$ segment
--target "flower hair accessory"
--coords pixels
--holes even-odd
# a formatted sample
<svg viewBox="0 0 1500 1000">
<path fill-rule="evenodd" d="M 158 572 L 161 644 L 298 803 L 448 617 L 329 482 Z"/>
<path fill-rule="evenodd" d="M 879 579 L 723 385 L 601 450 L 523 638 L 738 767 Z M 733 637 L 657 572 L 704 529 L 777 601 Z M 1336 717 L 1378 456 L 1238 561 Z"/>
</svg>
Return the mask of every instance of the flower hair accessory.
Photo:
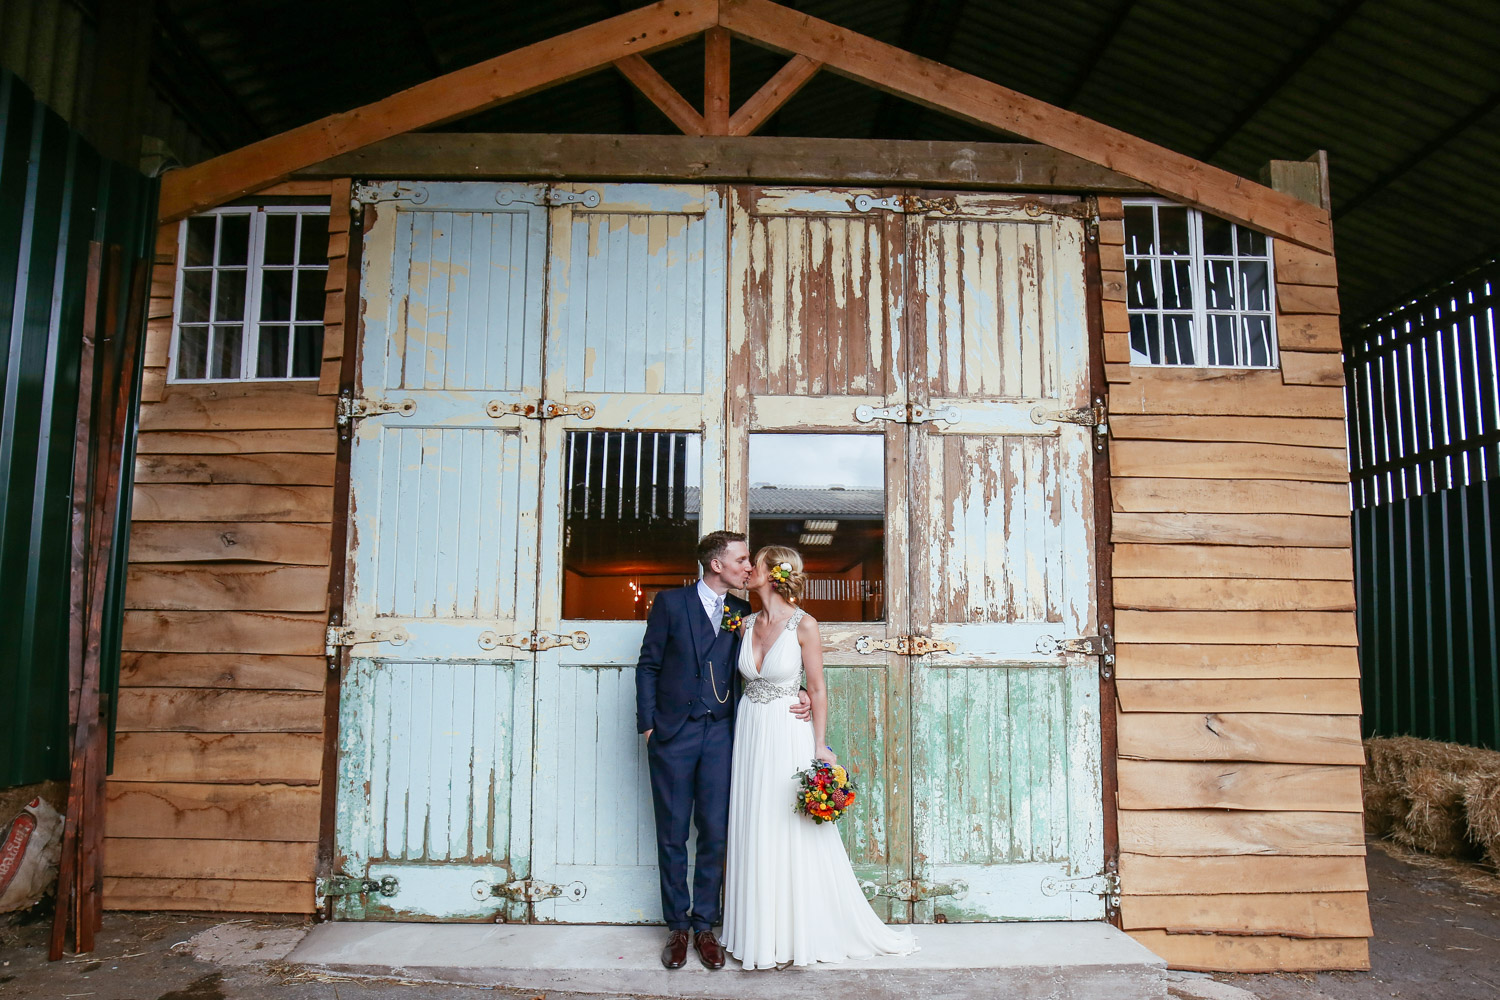
<svg viewBox="0 0 1500 1000">
<path fill-rule="evenodd" d="M 784 584 L 788 583 L 791 577 L 792 565 L 788 562 L 782 562 L 770 568 L 769 573 L 773 580 L 780 584 Z"/>
</svg>

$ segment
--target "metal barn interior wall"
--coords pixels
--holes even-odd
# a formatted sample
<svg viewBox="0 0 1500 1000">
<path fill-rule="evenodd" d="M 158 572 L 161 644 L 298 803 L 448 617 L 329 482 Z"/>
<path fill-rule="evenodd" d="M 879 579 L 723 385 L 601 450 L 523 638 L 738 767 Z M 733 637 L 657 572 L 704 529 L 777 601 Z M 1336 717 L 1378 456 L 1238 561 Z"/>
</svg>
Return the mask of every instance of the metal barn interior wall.
<svg viewBox="0 0 1500 1000">
<path fill-rule="evenodd" d="M 1500 402 L 1497 398 L 1496 290 L 1500 280 L 1500 260 L 1494 260 L 1362 328 L 1348 348 L 1346 360 L 1361 663 L 1366 735 L 1409 735 L 1500 749 L 1500 650 L 1496 646 L 1500 601 L 1496 576 L 1496 549 L 1500 512 Z"/>
<path fill-rule="evenodd" d="M 9 71 L 0 70 L 0 251 L 0 380 L 4 390 L 0 417 L 0 575 L 4 596 L 0 603 L 0 786 L 66 777 L 68 764 L 69 610 L 74 452 L 86 280 L 91 241 L 117 251 L 120 273 L 129 274 L 137 260 L 149 265 L 155 233 L 156 181 L 102 157 Z M 102 682 L 111 720 L 118 672 L 127 530 L 139 372 L 135 372 L 120 478 L 123 502 L 119 505 L 102 634 Z M 103 311 L 126 317 L 130 282 L 116 282 L 116 300 L 100 304 Z M 96 364 L 142 331 L 130 330 L 96 354 Z"/>
</svg>

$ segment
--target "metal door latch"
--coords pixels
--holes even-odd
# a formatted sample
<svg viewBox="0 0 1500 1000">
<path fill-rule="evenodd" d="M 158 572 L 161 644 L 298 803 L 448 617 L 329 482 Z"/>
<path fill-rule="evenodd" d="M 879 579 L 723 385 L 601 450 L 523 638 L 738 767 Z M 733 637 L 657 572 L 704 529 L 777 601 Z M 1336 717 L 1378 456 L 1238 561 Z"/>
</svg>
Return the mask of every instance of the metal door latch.
<svg viewBox="0 0 1500 1000">
<path fill-rule="evenodd" d="M 1104 656 L 1113 653 L 1113 638 L 1106 634 L 1063 639 L 1047 636 L 1040 637 L 1035 645 L 1036 652 L 1049 655 L 1069 653 Z"/>
<path fill-rule="evenodd" d="M 533 903 L 548 899 L 564 897 L 572 902 L 579 902 L 586 897 L 586 885 L 578 880 L 566 886 L 562 886 L 528 879 L 499 884 L 492 884 L 481 880 L 472 884 L 471 891 L 474 899 L 481 901 L 494 897 L 503 898 L 518 902 Z"/>
<path fill-rule="evenodd" d="M 911 424 L 918 424 L 927 421 L 942 421 L 952 425 L 960 421 L 960 412 L 956 406 L 949 406 L 938 408 L 925 407 L 918 404 L 899 404 L 875 408 L 869 405 L 861 405 L 855 409 L 855 419 L 863 424 L 878 419 Z"/>
<path fill-rule="evenodd" d="M 1107 417 L 1103 400 L 1095 400 L 1094 405 L 1062 410 L 1047 410 L 1039 405 L 1033 408 L 1030 413 L 1033 423 L 1040 425 L 1046 422 L 1060 422 L 1099 428 L 1103 434 L 1107 428 Z"/>
<path fill-rule="evenodd" d="M 877 640 L 870 636 L 859 636 L 855 643 L 855 650 L 863 655 L 878 651 L 896 652 L 901 655 L 920 656 L 935 652 L 956 652 L 956 644 L 951 641 L 938 641 L 925 636 L 915 635 L 905 635 L 887 639 Z"/>
<path fill-rule="evenodd" d="M 386 876 L 377 881 L 369 878 L 358 878 L 342 874 L 315 879 L 315 895 L 320 898 L 360 895 L 375 893 L 387 898 L 395 896 L 399 889 L 399 880 L 394 876 Z"/>
<path fill-rule="evenodd" d="M 328 626 L 326 631 L 325 654 L 329 657 L 335 656 L 338 648 L 364 644 L 385 642 L 394 645 L 402 645 L 410 639 L 410 634 L 403 628 L 399 627 L 389 630 L 373 630 L 344 626 Z"/>
<path fill-rule="evenodd" d="M 517 188 L 508 186 L 498 189 L 495 198 L 498 205 L 507 206 L 518 203 L 556 207 L 561 205 L 578 204 L 591 208 L 601 205 L 602 198 L 600 192 L 592 189 L 579 192 L 568 191 L 549 186 L 544 188 L 532 187 Z"/>
<path fill-rule="evenodd" d="M 1039 885 L 1043 894 L 1050 897 L 1056 896 L 1064 892 L 1092 894 L 1103 898 L 1109 906 L 1116 907 L 1120 905 L 1121 883 L 1118 873 L 1111 871 L 1089 876 L 1082 876 L 1068 879 L 1053 877 L 1044 878 Z"/>
<path fill-rule="evenodd" d="M 960 880 L 949 883 L 931 883 L 916 879 L 908 879 L 890 883 L 860 882 L 860 887 L 867 899 L 884 896 L 906 902 L 918 902 L 940 896 L 961 896 L 968 891 L 968 884 Z"/>
<path fill-rule="evenodd" d="M 497 400 L 490 401 L 486 407 L 486 412 L 489 416 L 497 418 L 509 415 L 515 415 L 535 419 L 548 419 L 564 416 L 575 416 L 582 420 L 589 420 L 595 415 L 596 409 L 592 403 L 564 404 L 551 400 L 543 399 L 536 403 L 520 403 L 504 404 Z"/>
<path fill-rule="evenodd" d="M 564 646 L 579 650 L 586 649 L 591 641 L 587 632 L 581 630 L 570 633 L 557 633 L 533 631 L 528 633 L 502 635 L 486 629 L 478 638 L 478 643 L 484 650 L 492 650 L 502 646 L 512 647 L 533 652 Z"/>
<path fill-rule="evenodd" d="M 958 206 L 956 198 L 948 197 L 931 199 L 910 195 L 894 195 L 884 198 L 875 198 L 869 195 L 862 194 L 856 196 L 853 203 L 855 211 L 863 213 L 876 209 L 912 214 L 936 212 L 945 215 L 957 214 Z"/>
<path fill-rule="evenodd" d="M 347 426 L 352 420 L 385 413 L 395 412 L 404 417 L 410 417 L 416 410 L 416 401 L 410 398 L 406 398 L 399 401 L 380 399 L 357 398 L 349 395 L 339 397 L 336 409 L 336 418 L 338 426 Z"/>
</svg>

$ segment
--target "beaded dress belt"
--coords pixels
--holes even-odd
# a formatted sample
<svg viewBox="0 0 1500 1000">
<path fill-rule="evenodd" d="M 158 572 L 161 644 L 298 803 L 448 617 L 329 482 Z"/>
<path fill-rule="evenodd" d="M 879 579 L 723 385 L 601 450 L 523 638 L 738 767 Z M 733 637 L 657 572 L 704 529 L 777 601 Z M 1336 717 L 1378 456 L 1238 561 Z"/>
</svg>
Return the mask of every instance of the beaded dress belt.
<svg viewBox="0 0 1500 1000">
<path fill-rule="evenodd" d="M 762 679 L 748 679 L 744 687 L 744 693 L 751 701 L 762 704 L 770 702 L 779 698 L 797 697 L 799 692 L 798 686 L 794 684 L 779 685 Z"/>
</svg>

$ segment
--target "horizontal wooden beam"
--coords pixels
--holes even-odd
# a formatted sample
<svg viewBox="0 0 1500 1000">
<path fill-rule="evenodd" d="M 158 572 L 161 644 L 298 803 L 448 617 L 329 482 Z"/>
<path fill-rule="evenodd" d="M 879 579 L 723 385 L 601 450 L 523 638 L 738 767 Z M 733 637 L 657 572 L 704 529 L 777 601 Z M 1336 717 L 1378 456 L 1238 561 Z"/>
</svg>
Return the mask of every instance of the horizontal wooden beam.
<svg viewBox="0 0 1500 1000">
<path fill-rule="evenodd" d="M 830 139 L 822 138 L 527 134 L 419 133 L 397 136 L 298 170 L 298 177 L 331 177 L 456 179 L 611 180 L 846 184 L 1075 192 L 1148 192 L 1148 186 L 1066 153 L 1035 144 Z"/>
</svg>

